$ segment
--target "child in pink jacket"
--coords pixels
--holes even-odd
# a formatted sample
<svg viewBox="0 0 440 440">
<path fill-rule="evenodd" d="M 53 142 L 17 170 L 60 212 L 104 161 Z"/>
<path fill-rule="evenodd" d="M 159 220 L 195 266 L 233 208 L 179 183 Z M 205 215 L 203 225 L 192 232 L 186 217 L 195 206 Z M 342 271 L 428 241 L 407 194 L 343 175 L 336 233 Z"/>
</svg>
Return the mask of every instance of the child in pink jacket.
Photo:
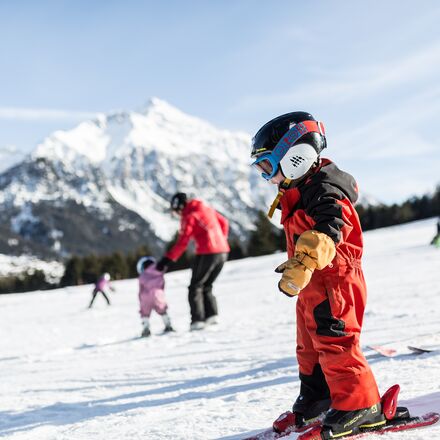
<svg viewBox="0 0 440 440">
<path fill-rule="evenodd" d="M 146 337 L 151 335 L 149 318 L 153 309 L 162 317 L 165 327 L 164 332 L 174 331 L 167 311 L 168 307 L 166 302 L 164 290 L 164 273 L 156 269 L 156 260 L 152 257 L 142 257 L 137 264 L 137 270 L 139 274 L 139 290 L 140 312 L 143 328 L 141 336 Z"/>
<path fill-rule="evenodd" d="M 108 290 L 115 291 L 115 289 L 111 286 L 110 281 L 111 277 L 109 273 L 105 273 L 96 281 L 92 294 L 92 298 L 88 308 L 92 308 L 93 304 L 98 293 L 101 293 L 102 295 L 105 299 L 109 307 L 111 305 L 110 298 L 109 300 L 108 294 Z"/>
</svg>

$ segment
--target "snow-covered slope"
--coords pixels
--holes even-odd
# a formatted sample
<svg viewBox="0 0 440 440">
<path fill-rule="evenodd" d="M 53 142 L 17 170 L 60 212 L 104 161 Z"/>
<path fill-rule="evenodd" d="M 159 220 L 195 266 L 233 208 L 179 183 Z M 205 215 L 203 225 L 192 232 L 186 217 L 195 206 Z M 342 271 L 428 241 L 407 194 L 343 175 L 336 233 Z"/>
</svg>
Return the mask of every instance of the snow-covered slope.
<svg viewBox="0 0 440 440">
<path fill-rule="evenodd" d="M 272 269 L 286 258 L 284 253 L 227 263 L 215 287 L 220 309 L 220 325 L 196 334 L 188 332 L 189 318 L 186 291 L 190 275 L 188 271 L 167 274 L 167 295 L 176 334 L 161 336 L 161 320 L 154 316 L 152 322 L 154 336 L 149 340 L 135 339 L 140 330 L 135 280 L 116 282 L 112 308 L 98 298 L 95 309 L 85 310 L 90 297 L 91 286 L 64 289 L 50 292 L 1 296 L 0 345 L 1 384 L 0 403 L 0 437 L 12 440 L 120 440 L 171 439 L 176 440 L 237 439 L 268 426 L 278 414 L 290 407 L 298 392 L 298 368 L 295 358 L 295 300 L 278 293 L 276 286 L 278 277 Z M 364 264 L 369 293 L 362 343 L 382 391 L 394 383 L 401 383 L 401 403 L 409 406 L 413 412 L 440 411 L 439 354 L 411 355 L 405 347 L 410 344 L 440 344 L 440 286 L 438 280 L 440 250 L 427 245 L 435 232 L 435 219 L 365 233 L 366 246 Z M 440 424 L 418 432 L 394 434 L 380 438 L 418 440 L 440 438 Z M 387 344 L 401 350 L 398 356 L 387 359 L 368 349 L 370 344 Z"/>
<path fill-rule="evenodd" d="M 257 209 L 265 210 L 274 194 L 274 189 L 261 180 L 249 166 L 250 135 L 219 129 L 202 120 L 185 113 L 154 97 L 143 110 L 102 114 L 94 120 L 84 121 L 72 130 L 55 132 L 41 142 L 25 160 L 0 175 L 0 202 L 4 205 L 1 221 L 5 228 L 7 224 L 17 240 L 28 239 L 28 245 L 39 243 L 60 256 L 72 253 L 75 243 L 86 243 L 85 237 L 80 237 L 81 230 L 67 232 L 65 225 L 76 226 L 68 218 L 77 208 L 83 210 L 83 217 L 89 217 L 82 227 L 98 218 L 104 221 L 96 226 L 95 241 L 96 253 L 103 253 L 99 231 L 112 229 L 112 236 L 116 235 L 121 222 L 134 224 L 135 242 L 148 242 L 153 249 L 161 247 L 177 230 L 177 222 L 169 214 L 169 198 L 177 191 L 183 191 L 210 203 L 229 218 L 233 235 L 243 241 L 252 228 Z M 59 231 L 57 242 L 51 239 L 52 230 Z M 123 250 L 112 240 L 114 250 Z M 7 247 L 0 246 L 0 252 L 7 253 Z M 43 250 L 34 247 L 34 252 L 41 254 Z M 140 218 L 134 221 L 133 214 Z M 148 231 L 143 236 L 139 231 Z M 130 249 L 131 242 L 124 247 Z"/>
</svg>

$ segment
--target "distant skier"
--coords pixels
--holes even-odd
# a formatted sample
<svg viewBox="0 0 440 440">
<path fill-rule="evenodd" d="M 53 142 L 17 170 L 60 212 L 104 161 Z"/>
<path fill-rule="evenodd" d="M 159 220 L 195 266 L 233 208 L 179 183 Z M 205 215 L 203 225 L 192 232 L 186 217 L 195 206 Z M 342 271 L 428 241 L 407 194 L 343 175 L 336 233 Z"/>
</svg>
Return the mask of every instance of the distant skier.
<svg viewBox="0 0 440 440">
<path fill-rule="evenodd" d="M 437 246 L 435 247 L 440 247 L 440 216 L 437 222 L 437 233 L 434 237 L 431 242 L 431 244 Z"/>
<path fill-rule="evenodd" d="M 92 308 L 93 304 L 98 293 L 101 293 L 105 299 L 109 307 L 111 304 L 110 300 L 107 294 L 108 290 L 115 291 L 115 289 L 111 286 L 110 281 L 111 277 L 109 273 L 104 273 L 97 281 L 95 284 L 94 289 L 92 293 L 92 298 L 88 308 Z"/>
<path fill-rule="evenodd" d="M 303 426 L 318 416 L 325 413 L 324 423 L 325 439 L 341 438 L 361 428 L 382 426 L 385 422 L 375 378 L 361 350 L 359 341 L 366 301 L 366 286 L 361 266 L 363 242 L 361 226 L 353 204 L 358 196 L 357 184 L 352 176 L 342 171 L 329 160 L 320 158 L 320 153 L 327 146 L 323 124 L 305 112 L 293 112 L 278 117 L 265 124 L 256 134 L 252 142 L 253 165 L 267 181 L 278 186 L 279 192 L 269 212 L 270 217 L 279 204 L 281 209 L 281 221 L 286 232 L 288 260 L 275 269 L 282 276 L 277 288 L 289 297 L 299 296 L 296 306 L 297 347 L 296 351 L 299 367 L 300 393 L 289 416 L 296 427 Z M 274 429 L 280 429 L 281 418 L 274 423 Z"/>
<path fill-rule="evenodd" d="M 167 311 L 168 307 L 165 299 L 164 286 L 165 285 L 163 272 L 158 270 L 155 265 L 156 261 L 153 257 L 142 257 L 137 264 L 137 271 L 139 275 L 139 292 L 140 312 L 143 328 L 141 336 L 146 337 L 150 336 L 151 332 L 150 327 L 150 315 L 154 309 L 161 317 L 165 327 L 164 332 L 174 331 Z"/>
<path fill-rule="evenodd" d="M 229 222 L 217 211 L 203 202 L 196 199 L 188 200 L 186 193 L 176 193 L 171 200 L 171 210 L 181 217 L 181 226 L 179 236 L 175 244 L 157 264 L 157 269 L 166 271 L 172 262 L 178 260 L 185 250 L 190 240 L 194 240 L 196 244 L 196 256 L 193 263 L 191 280 L 188 295 L 191 314 L 191 330 L 200 330 L 209 325 L 217 323 L 218 308 L 216 299 L 212 292 L 213 284 L 220 273 L 227 258 L 230 249 L 227 239 L 229 228 Z"/>
</svg>

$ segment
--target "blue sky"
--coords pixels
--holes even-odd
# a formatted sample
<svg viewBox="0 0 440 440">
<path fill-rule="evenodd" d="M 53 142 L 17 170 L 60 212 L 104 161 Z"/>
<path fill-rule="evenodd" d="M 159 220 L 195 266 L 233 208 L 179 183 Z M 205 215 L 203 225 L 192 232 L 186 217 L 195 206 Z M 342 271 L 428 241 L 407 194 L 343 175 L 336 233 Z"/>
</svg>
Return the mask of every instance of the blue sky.
<svg viewBox="0 0 440 440">
<path fill-rule="evenodd" d="M 54 130 L 68 128 L 98 112 L 140 108 L 152 95 L 164 99 L 186 112 L 208 120 L 219 127 L 253 133 L 268 119 L 288 111 L 306 110 L 325 122 L 329 143 L 326 154 L 358 179 L 361 189 L 383 201 L 390 202 L 432 190 L 440 180 L 440 123 L 440 2 L 433 0 L 410 1 L 374 0 L 359 2 L 335 0 L 285 1 L 215 0 L 193 1 L 26 1 L 0 0 L 0 147 L 15 146 L 26 151 Z"/>
</svg>

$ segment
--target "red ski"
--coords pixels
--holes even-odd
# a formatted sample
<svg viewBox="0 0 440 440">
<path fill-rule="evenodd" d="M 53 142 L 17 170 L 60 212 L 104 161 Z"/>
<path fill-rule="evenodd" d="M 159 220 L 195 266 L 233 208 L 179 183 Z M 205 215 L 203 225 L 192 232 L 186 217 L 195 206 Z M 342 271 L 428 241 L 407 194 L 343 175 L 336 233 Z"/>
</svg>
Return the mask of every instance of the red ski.
<svg viewBox="0 0 440 440">
<path fill-rule="evenodd" d="M 367 346 L 371 349 L 375 351 L 383 356 L 388 357 L 393 357 L 397 355 L 397 350 L 393 348 L 389 348 L 382 346 Z"/>
<path fill-rule="evenodd" d="M 359 439 L 372 434 L 377 435 L 388 433 L 420 428 L 432 425 L 438 422 L 440 418 L 440 414 L 432 412 L 421 416 L 411 416 L 407 408 L 401 407 L 397 407 L 397 400 L 400 389 L 400 385 L 394 385 L 384 393 L 381 399 L 382 411 L 385 418 L 385 423 L 381 427 L 358 429 L 344 435 L 332 436 L 331 431 L 322 427 L 322 418 L 315 420 L 307 425 L 297 426 L 296 415 L 291 412 L 287 412 L 281 415 L 274 423 L 273 427 L 242 440 L 274 440 L 288 436 L 293 433 L 300 433 L 296 440 L 329 440 L 336 439 L 340 440 L 346 438 L 352 440 Z"/>
<path fill-rule="evenodd" d="M 313 428 L 313 427 L 320 426 L 323 417 L 317 418 L 313 421 L 307 424 L 301 426 L 297 426 L 297 422 L 295 414 L 289 411 L 280 415 L 274 423 L 273 427 L 265 430 L 259 433 L 249 437 L 244 438 L 243 440 L 275 440 L 280 438 L 285 437 L 295 432 L 300 433 Z"/>
<path fill-rule="evenodd" d="M 397 399 L 400 389 L 400 385 L 394 385 L 382 396 L 381 401 L 383 414 L 385 418 L 385 425 L 374 428 L 360 428 L 344 435 L 332 435 L 331 430 L 324 428 L 322 425 L 314 427 L 297 437 L 297 440 L 329 440 L 337 438 L 338 440 L 346 438 L 353 439 L 358 439 L 373 434 L 378 435 L 387 433 L 419 428 L 435 424 L 440 418 L 440 414 L 436 413 L 430 413 L 420 416 L 410 416 L 408 409 L 404 407 L 397 407 Z"/>
<path fill-rule="evenodd" d="M 387 420 L 386 425 L 378 429 L 373 430 L 373 429 L 360 432 L 344 436 L 337 436 L 338 440 L 346 438 L 352 440 L 363 438 L 373 434 L 378 435 L 394 432 L 398 432 L 406 430 L 416 429 L 432 425 L 438 422 L 440 418 L 440 414 L 436 413 L 428 413 L 424 415 L 413 417 L 410 416 L 402 418 L 397 417 L 391 420 Z M 317 426 L 298 436 L 296 440 L 329 440 L 335 438 L 327 431 L 323 431 L 322 426 Z"/>
</svg>

